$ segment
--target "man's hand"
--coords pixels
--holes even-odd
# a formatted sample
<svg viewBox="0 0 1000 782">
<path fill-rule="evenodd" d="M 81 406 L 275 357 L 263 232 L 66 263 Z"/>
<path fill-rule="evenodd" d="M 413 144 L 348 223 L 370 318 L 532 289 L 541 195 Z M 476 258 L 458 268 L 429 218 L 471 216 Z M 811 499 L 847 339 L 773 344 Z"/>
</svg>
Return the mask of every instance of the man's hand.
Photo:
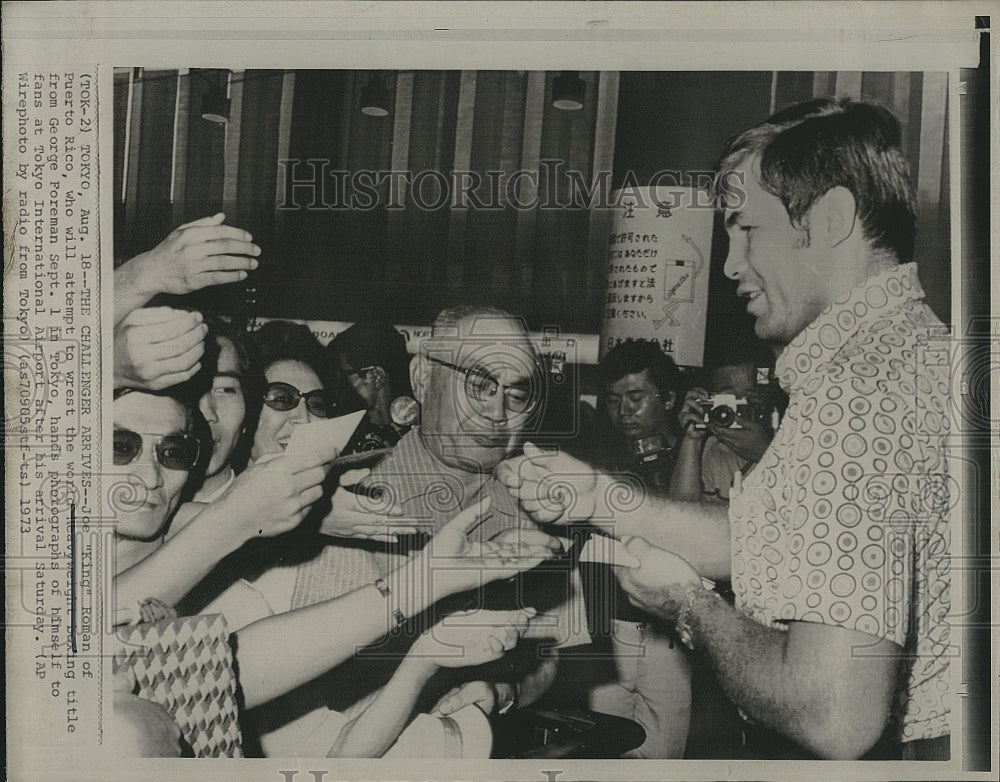
<svg viewBox="0 0 1000 782">
<path fill-rule="evenodd" d="M 321 522 L 320 533 L 333 537 L 347 537 L 381 541 L 396 542 L 399 535 L 414 534 L 420 532 L 420 527 L 412 523 L 408 523 L 402 519 L 403 510 L 395 505 L 387 506 L 382 500 L 353 492 L 340 485 L 331 497 L 331 510 Z M 344 476 L 341 483 L 347 484 Z M 361 471 L 350 471 L 356 473 Z"/>
<path fill-rule="evenodd" d="M 757 420 L 738 418 L 741 428 L 737 429 L 724 428 L 712 425 L 711 430 L 716 437 L 739 457 L 750 462 L 756 462 L 760 460 L 773 438 L 773 433 L 770 427 Z"/>
<path fill-rule="evenodd" d="M 535 613 L 534 609 L 526 608 L 518 610 L 495 611 L 489 610 L 455 612 L 451 614 L 419 637 L 408 654 L 438 667 L 455 668 L 481 665 L 498 659 L 515 647 Z"/>
<path fill-rule="evenodd" d="M 441 698 L 430 713 L 434 716 L 441 717 L 451 714 L 470 704 L 474 704 L 488 715 L 516 701 L 517 695 L 515 684 L 504 682 L 471 681 L 452 689 Z"/>
<path fill-rule="evenodd" d="M 314 466 L 292 472 L 283 456 L 259 461 L 241 473 L 221 499 L 209 506 L 213 513 L 218 513 L 233 524 L 238 539 L 245 541 L 255 537 L 273 537 L 292 530 L 300 524 L 312 506 L 322 495 L 322 484 L 327 472 L 325 465 Z"/>
<path fill-rule="evenodd" d="M 685 602 L 688 584 L 703 585 L 700 577 L 687 561 L 671 552 L 652 546 L 642 538 L 625 536 L 622 540 L 628 552 L 640 562 L 636 567 L 615 566 L 614 570 L 618 580 L 629 596 L 630 602 L 647 612 L 674 623 Z"/>
<path fill-rule="evenodd" d="M 153 249 L 136 257 L 128 262 L 138 264 L 138 273 L 145 276 L 139 283 L 152 295 L 159 293 L 184 294 L 210 286 L 239 282 L 246 278 L 249 271 L 257 268 L 260 248 L 252 242 L 252 234 L 242 229 L 222 224 L 226 215 L 219 213 L 183 225 L 175 229 Z"/>
<path fill-rule="evenodd" d="M 471 540 L 468 533 L 477 526 L 488 511 L 491 501 L 487 498 L 484 502 L 463 511 L 431 538 L 413 563 L 425 573 L 432 574 L 433 603 L 448 595 L 466 591 L 496 580 L 512 578 L 520 572 L 528 570 L 563 550 L 560 541 L 537 530 L 514 529 L 515 535 L 501 533 L 496 539 L 484 542 Z"/>
<path fill-rule="evenodd" d="M 546 453 L 530 443 L 525 443 L 523 456 L 505 460 L 496 468 L 496 477 L 518 501 L 521 508 L 538 524 L 550 523 L 565 524 L 575 521 L 587 521 L 604 512 L 610 493 L 612 481 L 609 477 L 596 471 L 588 465 L 563 453 Z"/>
<path fill-rule="evenodd" d="M 201 313 L 163 307 L 135 309 L 114 328 L 114 387 L 125 386 L 157 391 L 187 380 L 200 369 L 200 360 L 205 350 L 204 339 L 207 332 Z"/>
<path fill-rule="evenodd" d="M 704 411 L 703 407 L 709 396 L 708 392 L 701 388 L 692 388 L 686 395 L 678 416 L 678 420 L 686 438 L 701 440 L 709 433 L 704 423 Z"/>
</svg>

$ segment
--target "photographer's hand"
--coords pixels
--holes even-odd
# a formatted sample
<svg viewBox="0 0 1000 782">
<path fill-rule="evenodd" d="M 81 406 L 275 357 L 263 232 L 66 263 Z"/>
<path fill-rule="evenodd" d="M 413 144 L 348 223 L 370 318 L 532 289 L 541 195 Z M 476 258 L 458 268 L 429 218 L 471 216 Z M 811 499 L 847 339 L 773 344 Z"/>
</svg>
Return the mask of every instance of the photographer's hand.
<svg viewBox="0 0 1000 782">
<path fill-rule="evenodd" d="M 707 429 L 704 424 L 704 406 L 710 396 L 703 388 L 692 388 L 686 395 L 678 416 L 678 420 L 686 438 L 700 441 L 704 439 L 707 434 Z"/>
<path fill-rule="evenodd" d="M 742 428 L 723 428 L 713 424 L 709 426 L 714 436 L 741 458 L 754 463 L 758 462 L 768 447 L 774 434 L 770 427 L 756 420 L 739 417 L 738 422 Z"/>
</svg>

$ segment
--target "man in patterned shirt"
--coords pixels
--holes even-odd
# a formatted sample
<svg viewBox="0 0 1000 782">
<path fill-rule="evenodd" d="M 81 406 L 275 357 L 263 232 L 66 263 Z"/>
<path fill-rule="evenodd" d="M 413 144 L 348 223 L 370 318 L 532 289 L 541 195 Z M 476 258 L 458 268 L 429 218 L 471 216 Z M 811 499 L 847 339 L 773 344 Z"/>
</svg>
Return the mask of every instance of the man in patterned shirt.
<svg viewBox="0 0 1000 782">
<path fill-rule="evenodd" d="M 791 399 L 784 420 L 758 465 L 733 490 L 727 515 L 649 498 L 637 510 L 609 508 L 613 479 L 526 448 L 526 456 L 505 466 L 503 478 L 538 521 L 599 517 L 609 518 L 640 567 L 618 568 L 620 581 L 636 604 L 673 622 L 688 647 L 708 656 L 727 692 L 746 718 L 745 739 L 750 757 L 947 759 L 949 752 L 949 499 L 945 441 L 948 429 L 948 368 L 923 363 L 924 347 L 942 326 L 925 303 L 912 259 L 916 217 L 897 122 L 889 112 L 872 104 L 824 99 L 793 106 L 730 141 L 717 175 L 730 245 L 725 269 L 747 301 L 757 335 L 782 349 L 775 369 Z M 553 510 L 548 484 L 576 470 L 576 505 Z M 701 577 L 732 577 L 737 606 L 730 607 L 702 585 Z"/>
</svg>

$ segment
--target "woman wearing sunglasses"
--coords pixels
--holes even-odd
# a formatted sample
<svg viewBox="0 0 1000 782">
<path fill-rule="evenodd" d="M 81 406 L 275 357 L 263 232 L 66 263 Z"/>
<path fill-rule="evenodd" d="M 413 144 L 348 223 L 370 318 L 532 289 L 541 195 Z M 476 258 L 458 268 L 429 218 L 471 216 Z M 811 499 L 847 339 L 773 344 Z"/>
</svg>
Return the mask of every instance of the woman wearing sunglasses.
<svg viewBox="0 0 1000 782">
<path fill-rule="evenodd" d="M 264 386 L 262 390 L 263 406 L 253 432 L 251 459 L 255 461 L 268 454 L 284 452 L 295 426 L 336 415 L 333 394 L 325 388 L 323 378 L 328 376 L 326 354 L 307 326 L 283 321 L 273 321 L 262 326 L 255 336 L 262 363 Z"/>
</svg>

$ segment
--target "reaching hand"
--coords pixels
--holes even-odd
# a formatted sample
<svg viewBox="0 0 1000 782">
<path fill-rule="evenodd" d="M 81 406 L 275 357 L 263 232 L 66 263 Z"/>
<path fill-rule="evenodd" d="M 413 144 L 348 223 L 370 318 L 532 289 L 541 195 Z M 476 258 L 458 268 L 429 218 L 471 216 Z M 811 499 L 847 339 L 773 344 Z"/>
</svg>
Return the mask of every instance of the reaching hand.
<svg viewBox="0 0 1000 782">
<path fill-rule="evenodd" d="M 711 431 L 718 439 L 738 456 L 750 462 L 756 462 L 760 460 L 770 443 L 773 435 L 770 427 L 756 420 L 739 417 L 738 422 L 742 428 L 737 429 L 723 428 L 713 425 Z"/>
<path fill-rule="evenodd" d="M 246 278 L 248 272 L 256 268 L 260 248 L 253 243 L 251 234 L 243 229 L 222 225 L 226 215 L 219 213 L 183 225 L 175 229 L 153 249 L 133 259 L 128 263 L 138 263 L 142 274 L 146 276 L 142 283 L 144 288 L 155 293 L 184 294 L 210 286 L 238 282 Z"/>
<path fill-rule="evenodd" d="M 200 361 L 205 349 L 204 338 L 207 331 L 201 313 L 164 307 L 135 309 L 114 328 L 114 387 L 127 386 L 157 391 L 188 380 L 200 369 Z"/>
<path fill-rule="evenodd" d="M 689 583 L 702 584 L 699 575 L 687 561 L 673 553 L 653 546 L 642 538 L 625 536 L 622 540 L 628 552 L 641 563 L 635 567 L 616 566 L 614 570 L 618 580 L 629 596 L 630 602 L 647 612 L 671 622 L 675 620 L 685 601 L 686 590 Z"/>
<path fill-rule="evenodd" d="M 352 492 L 341 486 L 334 493 L 331 499 L 331 510 L 321 523 L 320 530 L 321 534 L 336 537 L 347 537 L 381 541 L 396 542 L 399 535 L 415 534 L 421 531 L 421 527 L 402 519 L 403 510 L 395 505 L 387 505 L 383 500 Z"/>
<path fill-rule="evenodd" d="M 525 443 L 523 456 L 505 460 L 496 468 L 496 477 L 518 501 L 521 508 L 537 523 L 551 523 L 564 524 L 575 521 L 585 521 L 595 517 L 609 495 L 610 478 L 596 471 L 588 465 L 563 453 L 545 453 L 531 443 Z"/>
<path fill-rule="evenodd" d="M 703 406 L 709 396 L 708 392 L 700 388 L 692 388 L 686 395 L 678 417 L 679 423 L 687 438 L 701 440 L 707 435 L 708 430 L 704 423 L 704 413 Z"/>
<path fill-rule="evenodd" d="M 438 667 L 454 668 L 481 665 L 498 659 L 515 647 L 535 613 L 534 609 L 528 608 L 517 610 L 497 611 L 487 610 L 458 612 L 449 615 L 420 636 L 411 648 L 409 656 L 420 658 Z"/>
<path fill-rule="evenodd" d="M 516 701 L 517 693 L 515 685 L 507 682 L 488 682 L 480 680 L 467 682 L 454 688 L 444 695 L 430 712 L 434 716 L 443 717 L 454 713 L 468 705 L 472 704 L 476 706 L 488 716 L 499 708 Z"/>
<path fill-rule="evenodd" d="M 284 458 L 280 457 L 259 461 L 241 473 L 213 510 L 235 525 L 238 538 L 248 540 L 254 537 L 273 537 L 292 530 L 300 524 L 312 506 L 322 495 L 322 483 L 326 475 L 326 466 L 320 465 L 293 472 Z"/>
<path fill-rule="evenodd" d="M 502 534 L 493 540 L 483 542 L 471 540 L 468 533 L 477 526 L 488 511 L 491 502 L 488 498 L 480 505 L 471 507 L 462 512 L 432 537 L 413 563 L 425 573 L 432 575 L 433 603 L 448 595 L 466 591 L 496 580 L 511 578 L 520 572 L 528 570 L 563 550 L 559 540 L 536 530 L 516 530 L 516 535 Z"/>
</svg>

